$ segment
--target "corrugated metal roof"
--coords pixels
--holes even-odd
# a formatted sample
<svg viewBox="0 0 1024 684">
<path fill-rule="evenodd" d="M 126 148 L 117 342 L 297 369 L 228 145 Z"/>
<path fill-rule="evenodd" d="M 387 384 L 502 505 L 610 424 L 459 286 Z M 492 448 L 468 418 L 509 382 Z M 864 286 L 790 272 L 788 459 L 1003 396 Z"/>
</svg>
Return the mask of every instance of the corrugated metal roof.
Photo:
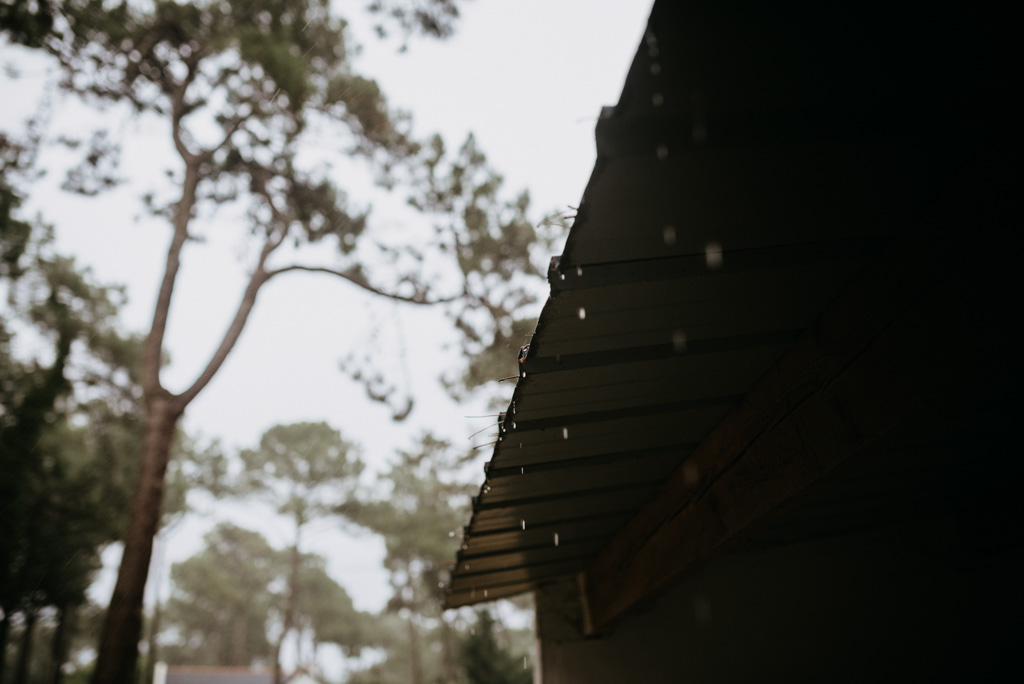
<svg viewBox="0 0 1024 684">
<path fill-rule="evenodd" d="M 596 131 L 598 159 L 562 255 L 552 260 L 549 275 L 551 294 L 542 311 L 480 491 L 449 585 L 449 608 L 513 594 L 579 572 L 835 298 L 882 250 L 900 207 L 915 200 L 908 169 L 927 160 L 875 133 L 901 128 L 904 119 L 874 115 L 888 102 L 865 97 L 862 87 L 896 93 L 893 83 L 868 82 L 855 72 L 818 74 L 797 20 L 778 12 L 737 22 L 708 4 L 657 2 L 617 106 L 604 110 Z M 855 64 L 863 55 L 820 34 L 809 39 L 839 65 Z M 792 28 L 760 32 L 760 20 Z"/>
</svg>

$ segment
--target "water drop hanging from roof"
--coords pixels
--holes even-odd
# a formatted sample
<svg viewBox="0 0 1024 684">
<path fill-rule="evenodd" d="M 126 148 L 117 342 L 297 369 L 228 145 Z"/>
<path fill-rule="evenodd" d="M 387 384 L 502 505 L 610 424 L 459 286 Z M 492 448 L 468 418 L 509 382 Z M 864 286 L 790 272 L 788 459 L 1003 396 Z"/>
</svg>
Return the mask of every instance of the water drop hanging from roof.
<svg viewBox="0 0 1024 684">
<path fill-rule="evenodd" d="M 711 242 L 706 245 L 705 254 L 707 265 L 709 269 L 716 269 L 722 267 L 723 257 L 722 246 L 716 242 Z"/>
</svg>

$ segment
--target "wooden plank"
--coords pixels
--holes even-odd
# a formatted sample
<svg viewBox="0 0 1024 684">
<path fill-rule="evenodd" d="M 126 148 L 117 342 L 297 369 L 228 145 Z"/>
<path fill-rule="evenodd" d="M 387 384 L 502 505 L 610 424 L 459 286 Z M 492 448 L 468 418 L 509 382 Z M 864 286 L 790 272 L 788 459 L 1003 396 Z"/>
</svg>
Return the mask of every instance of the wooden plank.
<svg viewBox="0 0 1024 684">
<path fill-rule="evenodd" d="M 690 456 L 660 491 L 619 533 L 586 569 L 587 600 L 595 630 L 602 630 L 642 602 L 662 591 L 684 572 L 714 555 L 715 551 L 762 516 L 844 460 L 885 442 L 908 420 L 950 404 L 976 399 L 1010 372 L 1019 379 L 1020 360 L 1012 358 L 1005 327 L 980 281 L 987 265 L 978 257 L 959 258 L 949 243 L 919 238 L 902 242 L 823 314 L 820 324 L 798 342 Z"/>
<path fill-rule="evenodd" d="M 513 531 L 522 528 L 522 521 L 527 520 L 530 526 L 554 524 L 599 516 L 636 511 L 650 496 L 654 488 L 647 486 L 628 489 L 624 488 L 613 492 L 590 493 L 578 496 L 531 503 L 517 502 L 493 508 L 480 508 L 475 511 L 468 530 L 471 535 L 500 531 Z"/>
<path fill-rule="evenodd" d="M 646 452 L 635 456 L 627 453 L 603 462 L 590 462 L 587 467 L 573 468 L 569 460 L 570 467 L 525 472 L 501 477 L 491 477 L 484 484 L 479 500 L 483 504 L 557 496 L 597 489 L 611 489 L 659 482 L 682 461 L 688 451 L 665 449 Z"/>
<path fill-rule="evenodd" d="M 552 545 L 556 534 L 561 542 L 571 542 L 601 537 L 608 538 L 624 524 L 629 516 L 620 513 L 611 515 L 550 525 L 532 525 L 527 528 L 510 531 L 478 534 L 472 535 L 465 540 L 463 550 L 459 553 L 460 560 L 484 554 Z"/>
<path fill-rule="evenodd" d="M 470 575 L 482 574 L 496 571 L 530 567 L 558 561 L 592 557 L 603 544 L 605 540 L 601 538 L 595 538 L 563 542 L 559 537 L 559 544 L 554 544 L 554 537 L 550 535 L 546 545 L 522 550 L 509 550 L 505 552 L 460 559 L 455 569 L 457 577 L 466 577 Z"/>
<path fill-rule="evenodd" d="M 445 598 L 445 608 L 447 609 L 476 604 L 484 600 L 492 600 L 514 596 L 532 590 L 535 585 L 531 582 L 521 582 L 500 587 L 465 591 L 453 592 Z"/>
<path fill-rule="evenodd" d="M 534 582 L 548 581 L 567 576 L 574 575 L 581 570 L 584 564 L 584 560 L 578 558 L 565 561 L 561 561 L 479 574 L 457 573 L 452 577 L 451 584 L 453 591 L 460 591 L 500 587 L 529 581 Z"/>
<path fill-rule="evenodd" d="M 567 425 L 532 431 L 514 432 L 502 436 L 491 462 L 494 467 L 503 468 L 528 467 L 535 464 L 666 447 L 682 447 L 700 440 L 733 406 L 733 401 L 654 416 L 645 416 L 609 421 L 603 424 L 587 423 L 571 427 Z"/>
</svg>

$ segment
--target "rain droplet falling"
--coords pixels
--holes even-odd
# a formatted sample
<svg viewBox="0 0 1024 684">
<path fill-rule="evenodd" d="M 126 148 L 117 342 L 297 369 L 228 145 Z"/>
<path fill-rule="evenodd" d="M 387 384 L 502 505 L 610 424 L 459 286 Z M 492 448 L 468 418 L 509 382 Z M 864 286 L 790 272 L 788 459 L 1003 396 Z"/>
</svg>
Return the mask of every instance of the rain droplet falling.
<svg viewBox="0 0 1024 684">
<path fill-rule="evenodd" d="M 676 242 L 676 231 L 673 225 L 666 225 L 663 230 L 663 237 L 664 243 L 668 246 L 673 246 Z"/>
<path fill-rule="evenodd" d="M 723 257 L 722 246 L 716 242 L 711 242 L 706 245 L 705 254 L 707 265 L 709 269 L 716 269 L 722 267 Z"/>
<path fill-rule="evenodd" d="M 662 144 L 657 146 L 656 153 L 659 160 L 663 160 L 667 159 L 668 155 L 668 148 L 666 144 Z"/>
<path fill-rule="evenodd" d="M 556 531 L 553 536 L 554 547 L 555 546 L 559 546 L 559 535 Z"/>
<path fill-rule="evenodd" d="M 567 440 L 568 438 L 568 431 L 567 427 L 563 427 L 562 430 L 562 435 L 563 439 Z"/>
<path fill-rule="evenodd" d="M 521 526 L 524 531 L 526 528 L 526 523 L 525 519 L 522 519 L 521 522 Z"/>
<path fill-rule="evenodd" d="M 652 97 L 652 102 L 655 107 L 658 107 L 662 105 L 664 101 L 663 95 L 660 93 L 654 93 Z"/>
<path fill-rule="evenodd" d="M 580 320 L 585 320 L 586 316 L 586 311 L 584 307 L 580 307 L 578 310 L 578 316 Z"/>
<path fill-rule="evenodd" d="M 673 347 L 676 352 L 682 352 L 686 350 L 687 344 L 687 339 L 685 333 L 680 330 L 673 331 L 672 340 Z"/>
</svg>

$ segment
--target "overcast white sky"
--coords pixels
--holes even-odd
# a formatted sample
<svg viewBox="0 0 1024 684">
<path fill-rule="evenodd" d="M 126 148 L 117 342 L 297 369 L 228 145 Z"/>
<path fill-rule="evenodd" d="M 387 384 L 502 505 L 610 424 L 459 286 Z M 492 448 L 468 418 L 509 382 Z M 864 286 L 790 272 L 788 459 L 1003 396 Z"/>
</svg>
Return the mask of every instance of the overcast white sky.
<svg viewBox="0 0 1024 684">
<path fill-rule="evenodd" d="M 595 160 L 593 129 L 601 106 L 615 103 L 646 23 L 652 0 L 473 0 L 464 4 L 456 35 L 446 42 L 414 40 L 405 54 L 396 53 L 397 44 L 376 41 L 362 8 L 368 0 L 342 0 L 335 3 L 365 50 L 355 63 L 363 74 L 377 79 L 392 105 L 412 111 L 417 135 L 439 131 L 455 146 L 472 130 L 492 164 L 505 175 L 508 192 L 529 188 L 537 216 L 578 203 Z M 253 445 L 265 429 L 278 422 L 325 420 L 364 446 L 364 458 L 377 467 L 425 427 L 459 441 L 487 423 L 462 417 L 487 412 L 484 406 L 451 404 L 435 386 L 442 344 L 452 339 L 436 314 L 375 301 L 328 277 L 296 274 L 266 287 L 238 347 L 215 380 L 189 408 L 184 422 L 188 431 L 222 439 L 229 448 Z M 127 326 L 140 331 L 147 327 L 169 235 L 165 226 L 149 221 L 136 222 L 139 194 L 158 183 L 164 168 L 176 164 L 162 121 L 122 121 L 109 111 L 103 115 L 126 141 L 122 174 L 133 182 L 99 199 L 80 199 L 58 191 L 59 173 L 52 173 L 33 190 L 28 206 L 56 226 L 59 247 L 92 267 L 99 280 L 127 284 L 130 300 L 122 318 Z M 238 236 L 208 230 L 210 243 L 187 247 L 169 331 L 171 389 L 179 389 L 203 367 L 240 295 L 243 270 Z M 338 360 L 363 343 L 370 323 L 381 324 L 384 348 L 396 349 L 401 337 L 409 353 L 410 384 L 419 401 L 409 420 L 399 426 L 390 421 L 388 410 L 365 401 L 362 389 L 338 371 Z M 383 550 L 376 540 L 341 535 L 334 523 L 317 523 L 308 548 L 328 555 L 332 574 L 347 587 L 359 609 L 378 610 L 390 594 L 379 561 Z M 13 130 L 33 110 L 46 78 L 44 62 L 6 46 L 0 48 L 0 64 L 16 63 L 23 73 L 17 81 L 0 75 L 0 129 Z M 194 554 L 215 517 L 228 517 L 243 525 L 255 526 L 254 512 L 220 504 L 178 526 L 170 536 L 165 560 L 169 564 Z M 69 102 L 59 100 L 51 130 L 90 132 L 85 126 L 100 120 Z M 395 236 L 418 227 L 400 223 L 400 211 L 389 212 L 386 199 L 374 198 L 374 216 Z M 260 515 L 258 528 L 280 547 L 287 541 L 287 528 Z M 60 164 L 61 153 L 43 155 L 43 167 Z"/>
</svg>

